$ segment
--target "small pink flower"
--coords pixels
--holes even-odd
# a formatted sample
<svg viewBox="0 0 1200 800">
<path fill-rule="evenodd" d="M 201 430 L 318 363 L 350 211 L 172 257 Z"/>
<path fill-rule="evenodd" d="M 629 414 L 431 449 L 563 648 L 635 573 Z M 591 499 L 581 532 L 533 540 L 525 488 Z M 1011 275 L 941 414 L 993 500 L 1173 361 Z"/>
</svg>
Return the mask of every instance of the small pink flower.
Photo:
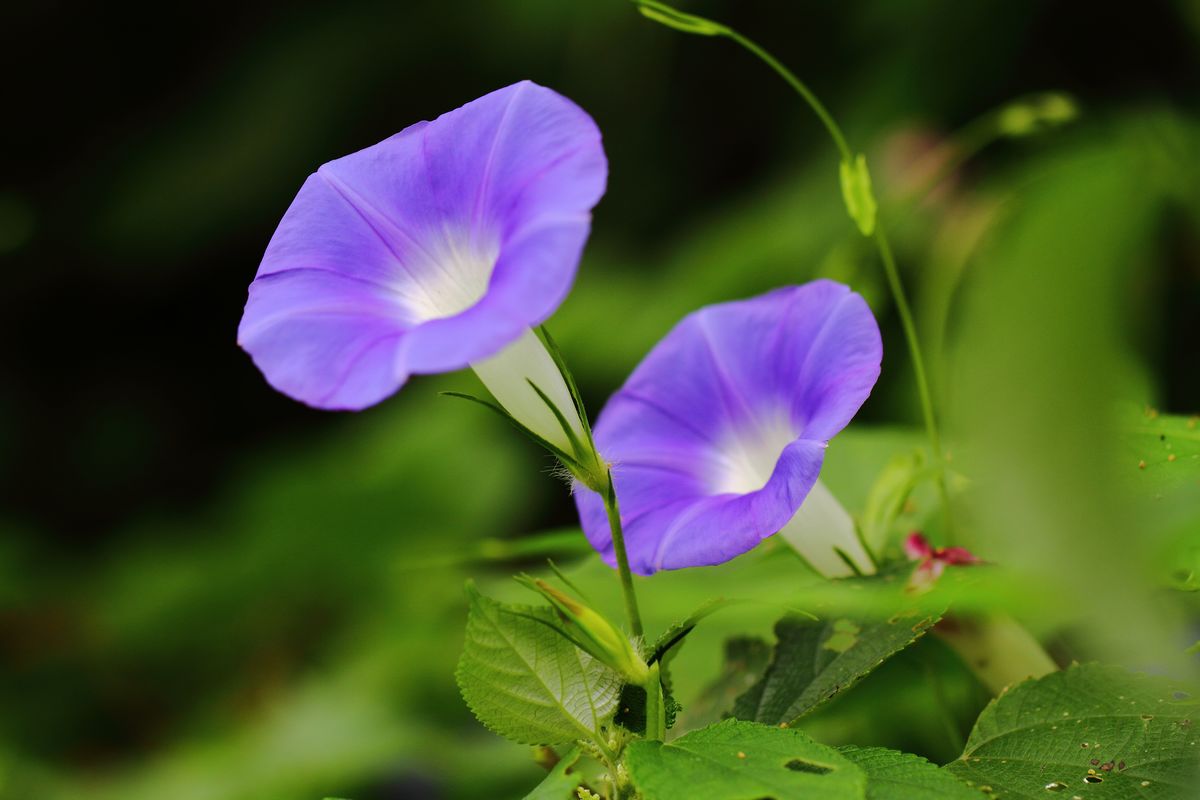
<svg viewBox="0 0 1200 800">
<path fill-rule="evenodd" d="M 909 560 L 919 562 L 910 581 L 910 587 L 914 589 L 922 589 L 930 587 L 939 578 L 946 566 L 976 565 L 984 562 L 963 547 L 947 547 L 933 548 L 922 533 L 914 531 L 905 539 L 904 550 Z"/>
</svg>

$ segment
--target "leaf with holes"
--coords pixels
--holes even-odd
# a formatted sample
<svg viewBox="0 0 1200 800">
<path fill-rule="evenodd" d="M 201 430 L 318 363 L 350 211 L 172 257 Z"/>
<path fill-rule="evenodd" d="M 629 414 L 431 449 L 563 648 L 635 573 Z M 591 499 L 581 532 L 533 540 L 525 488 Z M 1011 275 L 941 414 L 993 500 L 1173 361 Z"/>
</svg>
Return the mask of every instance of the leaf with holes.
<svg viewBox="0 0 1200 800">
<path fill-rule="evenodd" d="M 851 686 L 884 661 L 916 640 L 937 621 L 937 617 L 916 613 L 911 615 L 899 614 L 885 621 L 858 621 L 848 618 L 817 620 L 796 616 L 786 616 L 775 625 L 777 641 L 772 661 L 762 679 L 735 702 L 733 717 L 771 724 L 794 721 Z"/>
<path fill-rule="evenodd" d="M 993 701 L 980 715 L 961 758 L 946 767 L 958 778 L 989 786 L 1001 797 L 1042 798 L 1055 791 L 1092 800 L 1143 798 L 1159 800 L 1195 798 L 1200 781 L 1200 739 L 1195 724 L 1200 706 L 1188 691 L 1166 679 L 1130 673 L 1118 667 L 1092 664 L 1075 667 L 1037 679 L 1025 681 Z"/>
<path fill-rule="evenodd" d="M 627 749 L 626 762 L 630 777 L 644 800 L 674 800 L 683 796 L 693 800 L 786 800 L 809 797 L 831 800 L 858 800 L 864 796 L 865 776 L 863 770 L 832 748 L 819 744 L 800 731 L 734 720 L 725 721 L 691 732 L 669 743 L 644 740 L 632 742 Z"/>
<path fill-rule="evenodd" d="M 552 745 L 591 738 L 614 712 L 621 682 L 616 673 L 570 643 L 554 629 L 555 619 L 552 609 L 505 605 L 483 596 L 471 584 L 467 587 L 470 606 L 464 650 L 455 675 L 465 701 L 479 720 L 494 732 L 519 743 Z"/>
<path fill-rule="evenodd" d="M 838 748 L 841 753 L 864 770 L 867 778 L 867 790 L 865 800 L 980 800 L 981 792 L 968 786 L 937 766 L 918 756 L 884 748 L 847 746 Z"/>
</svg>

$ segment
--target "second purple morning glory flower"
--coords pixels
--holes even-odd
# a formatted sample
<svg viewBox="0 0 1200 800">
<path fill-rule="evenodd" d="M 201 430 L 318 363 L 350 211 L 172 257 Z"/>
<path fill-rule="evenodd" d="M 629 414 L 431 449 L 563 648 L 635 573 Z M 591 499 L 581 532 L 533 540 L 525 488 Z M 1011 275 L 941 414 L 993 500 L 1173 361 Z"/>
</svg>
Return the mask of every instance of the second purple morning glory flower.
<svg viewBox="0 0 1200 800">
<path fill-rule="evenodd" d="M 707 307 L 684 318 L 650 353 L 602 411 L 594 432 L 600 454 L 611 463 L 631 567 L 637 573 L 722 563 L 753 548 L 765 538 L 780 531 L 815 568 L 826 575 L 848 574 L 852 568 L 873 572 L 873 563 L 858 539 L 848 515 L 817 480 L 828 441 L 845 427 L 866 399 L 879 376 L 882 352 L 879 329 L 864 299 L 841 284 L 823 280 L 796 287 L 787 287 L 752 299 Z M 585 534 L 606 560 L 614 563 L 613 546 L 601 497 L 581 487 L 576 496 Z"/>
</svg>

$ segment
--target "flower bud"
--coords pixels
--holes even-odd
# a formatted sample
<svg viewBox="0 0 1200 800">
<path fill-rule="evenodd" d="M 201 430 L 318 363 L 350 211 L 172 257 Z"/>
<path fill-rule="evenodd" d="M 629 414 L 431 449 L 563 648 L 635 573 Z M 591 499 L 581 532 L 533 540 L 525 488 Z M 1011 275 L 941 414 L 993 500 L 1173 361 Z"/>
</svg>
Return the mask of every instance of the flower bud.
<svg viewBox="0 0 1200 800">
<path fill-rule="evenodd" d="M 520 582 L 544 596 L 554 607 L 568 627 L 560 631 L 580 648 L 625 677 L 629 682 L 644 686 L 650 675 L 649 668 L 636 651 L 628 638 L 602 615 L 542 580 L 523 577 Z"/>
<path fill-rule="evenodd" d="M 996 123 L 998 130 L 1004 135 L 1018 137 L 1029 135 L 1048 128 L 1066 124 L 1078 116 L 1078 109 L 1074 101 L 1070 96 L 1060 93 L 1044 93 L 1009 105 L 1001 109 L 997 114 Z"/>
<path fill-rule="evenodd" d="M 686 33 L 708 36 L 727 35 L 730 31 L 726 27 L 710 20 L 694 15 L 679 11 L 655 0 L 634 0 L 640 12 L 644 17 L 679 31 Z"/>
<path fill-rule="evenodd" d="M 865 156 L 859 153 L 854 161 L 844 160 L 840 163 L 839 174 L 844 203 L 849 214 L 863 235 L 869 237 L 874 233 L 877 208 Z"/>
</svg>

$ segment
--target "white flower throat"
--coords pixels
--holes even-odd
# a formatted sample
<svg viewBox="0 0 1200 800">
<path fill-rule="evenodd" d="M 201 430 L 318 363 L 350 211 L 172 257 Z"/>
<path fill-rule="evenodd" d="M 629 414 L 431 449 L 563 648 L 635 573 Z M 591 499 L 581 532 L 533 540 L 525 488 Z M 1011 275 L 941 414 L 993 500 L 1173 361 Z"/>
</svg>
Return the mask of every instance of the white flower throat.
<svg viewBox="0 0 1200 800">
<path fill-rule="evenodd" d="M 479 241 L 467 233 L 448 231 L 445 236 L 419 251 L 403 266 L 409 280 L 399 281 L 396 290 L 413 316 L 414 323 L 454 316 L 470 308 L 482 299 L 487 291 L 499 253 L 499 245 L 491 240 Z"/>
<path fill-rule="evenodd" d="M 853 519 L 823 483 L 818 479 L 798 510 L 778 533 L 819 572 L 829 578 L 853 575 L 853 571 L 838 553 L 839 549 L 864 575 L 876 571 L 873 562 L 858 538 Z M 764 417 L 762 422 L 743 426 L 726 437 L 717 453 L 717 467 L 712 484 L 714 494 L 746 494 L 760 490 L 768 484 L 784 449 L 799 436 L 785 411 Z"/>
<path fill-rule="evenodd" d="M 713 489 L 716 494 L 745 494 L 762 489 L 768 482 L 783 451 L 797 436 L 784 411 L 767 417 L 765 424 L 750 424 L 728 435 L 717 452 L 717 470 L 713 482 Z"/>
</svg>

